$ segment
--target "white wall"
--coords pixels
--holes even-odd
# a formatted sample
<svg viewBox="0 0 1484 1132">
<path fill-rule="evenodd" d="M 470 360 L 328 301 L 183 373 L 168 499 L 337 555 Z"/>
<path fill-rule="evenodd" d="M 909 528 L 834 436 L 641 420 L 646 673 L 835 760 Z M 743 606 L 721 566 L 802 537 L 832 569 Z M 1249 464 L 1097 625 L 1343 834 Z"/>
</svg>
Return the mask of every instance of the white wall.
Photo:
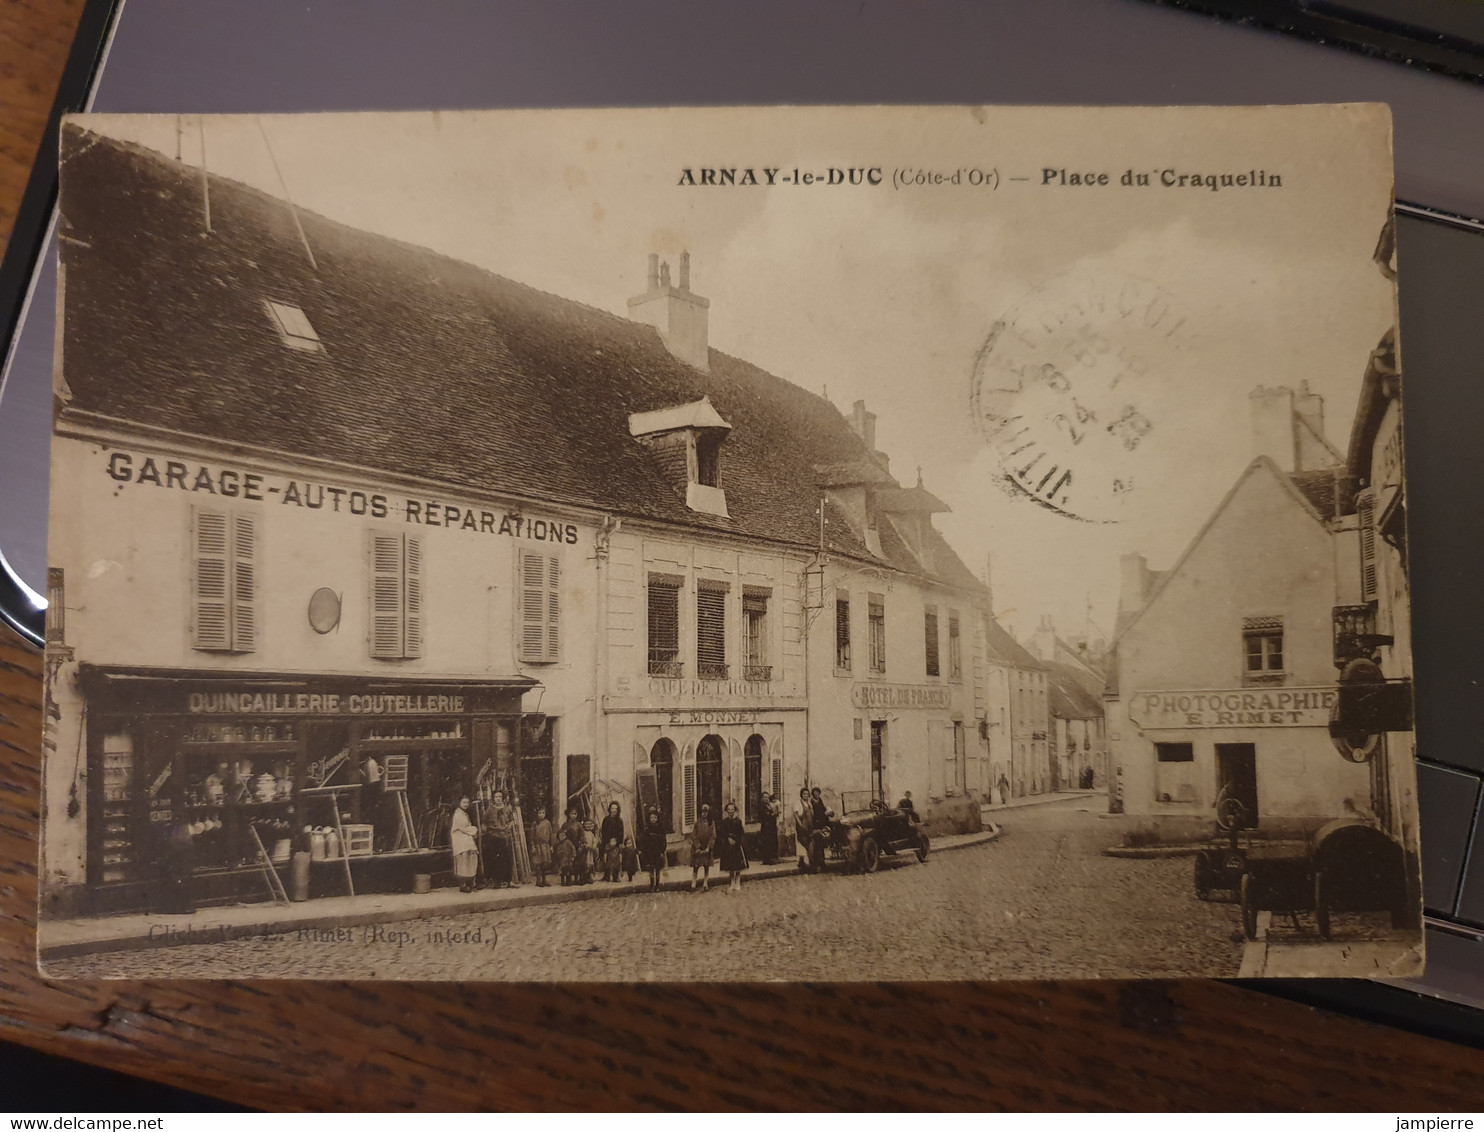
<svg viewBox="0 0 1484 1132">
<path fill-rule="evenodd" d="M 1227 503 L 1198 538 L 1179 567 L 1120 640 L 1118 648 L 1120 711 L 1110 715 L 1115 762 L 1124 768 L 1124 807 L 1129 813 L 1182 816 L 1209 814 L 1217 789 L 1215 744 L 1255 743 L 1260 817 L 1278 818 L 1336 816 L 1347 797 L 1360 809 L 1369 804 L 1368 771 L 1342 759 L 1332 746 L 1324 726 L 1163 729 L 1142 731 L 1128 719 L 1127 707 L 1142 692 L 1161 690 L 1241 689 L 1244 685 L 1243 618 L 1281 615 L 1284 627 L 1285 687 L 1333 687 L 1331 612 L 1341 591 L 1335 557 L 1345 549 L 1264 463 L 1249 469 Z M 1159 803 L 1154 742 L 1192 742 L 1194 801 Z"/>
</svg>

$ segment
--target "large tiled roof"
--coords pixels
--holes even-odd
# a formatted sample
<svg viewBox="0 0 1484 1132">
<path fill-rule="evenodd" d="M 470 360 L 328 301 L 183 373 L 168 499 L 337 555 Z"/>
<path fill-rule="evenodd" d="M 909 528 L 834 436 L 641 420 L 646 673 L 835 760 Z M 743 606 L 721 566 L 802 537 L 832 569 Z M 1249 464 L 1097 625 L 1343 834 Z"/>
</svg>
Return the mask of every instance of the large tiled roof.
<svg viewBox="0 0 1484 1132">
<path fill-rule="evenodd" d="M 1049 708 L 1051 717 L 1067 719 L 1094 719 L 1104 715 L 1102 703 L 1085 685 L 1084 675 L 1071 665 L 1054 661 L 1048 667 Z"/>
<path fill-rule="evenodd" d="M 1016 641 L 1013 635 L 1001 626 L 993 617 L 985 619 L 987 655 L 991 662 L 1026 669 L 1043 670 L 1048 667 Z"/>
<path fill-rule="evenodd" d="M 1349 490 L 1349 481 L 1344 466 L 1336 466 L 1292 473 L 1290 478 L 1294 485 L 1320 516 L 1325 519 L 1332 519 L 1353 510 L 1353 491 Z"/>
<path fill-rule="evenodd" d="M 300 209 L 297 215 L 318 266 L 310 265 L 286 202 L 225 178 L 210 176 L 211 232 L 204 231 L 200 173 L 148 150 L 69 128 L 63 137 L 62 222 L 66 294 L 64 355 L 70 410 L 226 442 L 319 458 L 459 487 L 606 509 L 613 513 L 813 547 L 819 542 L 817 466 L 874 464 L 870 451 L 830 402 L 742 360 L 711 349 L 708 374 L 672 357 L 653 328 L 540 291 L 434 252 L 351 228 Z M 694 402 L 705 395 L 732 428 L 721 453 L 729 516 L 692 512 L 651 453 L 630 437 L 629 415 Z M 290 349 L 280 340 L 263 305 L 268 299 L 300 306 L 325 347 L 320 353 Z M 978 584 L 941 537 L 934 536 L 936 577 L 962 586 Z M 843 522 L 832 525 L 829 542 L 837 552 L 870 558 L 863 541 Z M 926 574 L 911 554 L 891 554 L 892 567 Z"/>
</svg>

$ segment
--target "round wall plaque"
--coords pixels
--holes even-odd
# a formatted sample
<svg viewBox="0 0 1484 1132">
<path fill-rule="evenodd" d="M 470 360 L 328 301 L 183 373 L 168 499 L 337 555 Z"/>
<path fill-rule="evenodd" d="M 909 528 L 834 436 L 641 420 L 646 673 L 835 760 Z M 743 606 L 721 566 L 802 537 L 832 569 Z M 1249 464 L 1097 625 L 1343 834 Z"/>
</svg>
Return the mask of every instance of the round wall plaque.
<svg viewBox="0 0 1484 1132">
<path fill-rule="evenodd" d="M 318 633 L 326 634 L 337 628 L 341 615 L 341 597 L 328 587 L 321 587 L 314 592 L 309 602 L 308 616 L 311 627 Z"/>
</svg>

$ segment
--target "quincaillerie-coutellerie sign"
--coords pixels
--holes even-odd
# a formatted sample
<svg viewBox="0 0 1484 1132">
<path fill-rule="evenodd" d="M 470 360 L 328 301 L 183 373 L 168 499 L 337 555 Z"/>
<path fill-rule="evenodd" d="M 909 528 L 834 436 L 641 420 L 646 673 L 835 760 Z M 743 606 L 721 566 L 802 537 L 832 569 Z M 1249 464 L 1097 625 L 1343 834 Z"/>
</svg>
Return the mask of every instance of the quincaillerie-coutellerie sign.
<svg viewBox="0 0 1484 1132">
<path fill-rule="evenodd" d="M 1148 729 L 1214 728 L 1243 726 L 1276 727 L 1327 726 L 1337 693 L 1333 687 L 1180 691 L 1150 691 L 1135 694 L 1130 701 L 1129 718 L 1138 727 Z"/>
<path fill-rule="evenodd" d="M 905 709 L 947 709 L 950 705 L 949 689 L 940 686 L 857 683 L 852 688 L 851 699 L 854 706 L 862 708 Z"/>
<path fill-rule="evenodd" d="M 462 695 L 386 694 L 350 694 L 239 691 L 235 692 L 192 692 L 188 699 L 188 711 L 193 714 L 266 715 L 457 714 L 465 711 L 465 699 Z"/>
</svg>

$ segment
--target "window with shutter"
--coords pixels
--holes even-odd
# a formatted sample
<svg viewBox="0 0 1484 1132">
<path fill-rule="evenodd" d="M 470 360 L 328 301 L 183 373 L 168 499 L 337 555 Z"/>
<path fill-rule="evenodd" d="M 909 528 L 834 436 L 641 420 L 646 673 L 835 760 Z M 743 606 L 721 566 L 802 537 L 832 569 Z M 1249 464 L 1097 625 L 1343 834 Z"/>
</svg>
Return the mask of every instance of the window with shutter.
<svg viewBox="0 0 1484 1132">
<path fill-rule="evenodd" d="M 743 679 L 750 681 L 766 681 L 771 679 L 771 666 L 768 659 L 767 618 L 770 590 L 746 586 L 743 593 L 744 642 L 745 650 Z"/>
<path fill-rule="evenodd" d="M 683 822 L 684 828 L 687 832 L 694 826 L 696 815 L 696 769 L 694 761 L 688 761 L 683 764 Z"/>
<path fill-rule="evenodd" d="M 1357 502 L 1360 548 L 1361 588 L 1361 600 L 1365 602 L 1378 600 L 1378 588 L 1374 497 L 1364 494 Z"/>
<path fill-rule="evenodd" d="M 232 649 L 237 652 L 254 652 L 256 641 L 256 527 L 254 515 L 238 512 L 232 516 L 233 549 L 232 570 Z"/>
<path fill-rule="evenodd" d="M 248 512 L 227 512 L 198 508 L 194 510 L 193 535 L 193 648 L 206 651 L 253 652 L 257 644 L 256 516 Z"/>
<path fill-rule="evenodd" d="M 835 621 L 835 667 L 843 672 L 849 672 L 851 668 L 851 643 L 850 600 L 848 592 L 837 590 Z"/>
<path fill-rule="evenodd" d="M 682 579 L 676 576 L 651 574 L 648 583 L 648 669 L 649 675 L 676 678 L 682 676 L 682 665 L 679 659 L 680 629 L 679 624 L 679 596 Z"/>
<path fill-rule="evenodd" d="M 403 579 L 404 611 L 404 656 L 408 658 L 420 658 L 423 652 L 422 619 L 421 537 L 407 533 L 403 538 L 404 548 Z"/>
<path fill-rule="evenodd" d="M 416 535 L 397 533 L 373 533 L 371 540 L 371 594 L 370 655 L 380 659 L 413 659 L 421 656 L 423 651 L 422 615 L 421 537 Z"/>
<path fill-rule="evenodd" d="M 949 632 L 948 636 L 949 666 L 949 679 L 957 681 L 962 679 L 962 650 L 959 613 L 955 610 L 949 612 Z"/>
<path fill-rule="evenodd" d="M 924 620 L 925 632 L 925 667 L 926 675 L 934 677 L 940 675 L 938 617 L 936 607 L 928 606 L 925 610 Z"/>
<path fill-rule="evenodd" d="M 771 760 L 770 791 L 775 800 L 781 802 L 783 797 L 782 759 L 774 756 Z"/>
<path fill-rule="evenodd" d="M 883 596 L 878 594 L 868 594 L 869 665 L 871 672 L 882 673 L 886 672 L 886 639 Z"/>
<path fill-rule="evenodd" d="M 553 663 L 559 660 L 560 630 L 560 586 L 561 566 L 559 557 L 548 552 L 522 549 L 518 553 L 518 579 L 519 645 L 520 659 L 526 663 Z"/>
<path fill-rule="evenodd" d="M 195 514 L 194 553 L 195 608 L 194 647 L 198 649 L 228 651 L 231 645 L 231 634 L 228 583 L 229 563 L 228 516 L 223 513 L 197 509 Z"/>
<path fill-rule="evenodd" d="M 727 679 L 727 673 L 725 624 L 727 591 L 724 585 L 703 582 L 698 585 L 697 596 L 697 658 L 698 676 L 702 679 Z"/>
</svg>

